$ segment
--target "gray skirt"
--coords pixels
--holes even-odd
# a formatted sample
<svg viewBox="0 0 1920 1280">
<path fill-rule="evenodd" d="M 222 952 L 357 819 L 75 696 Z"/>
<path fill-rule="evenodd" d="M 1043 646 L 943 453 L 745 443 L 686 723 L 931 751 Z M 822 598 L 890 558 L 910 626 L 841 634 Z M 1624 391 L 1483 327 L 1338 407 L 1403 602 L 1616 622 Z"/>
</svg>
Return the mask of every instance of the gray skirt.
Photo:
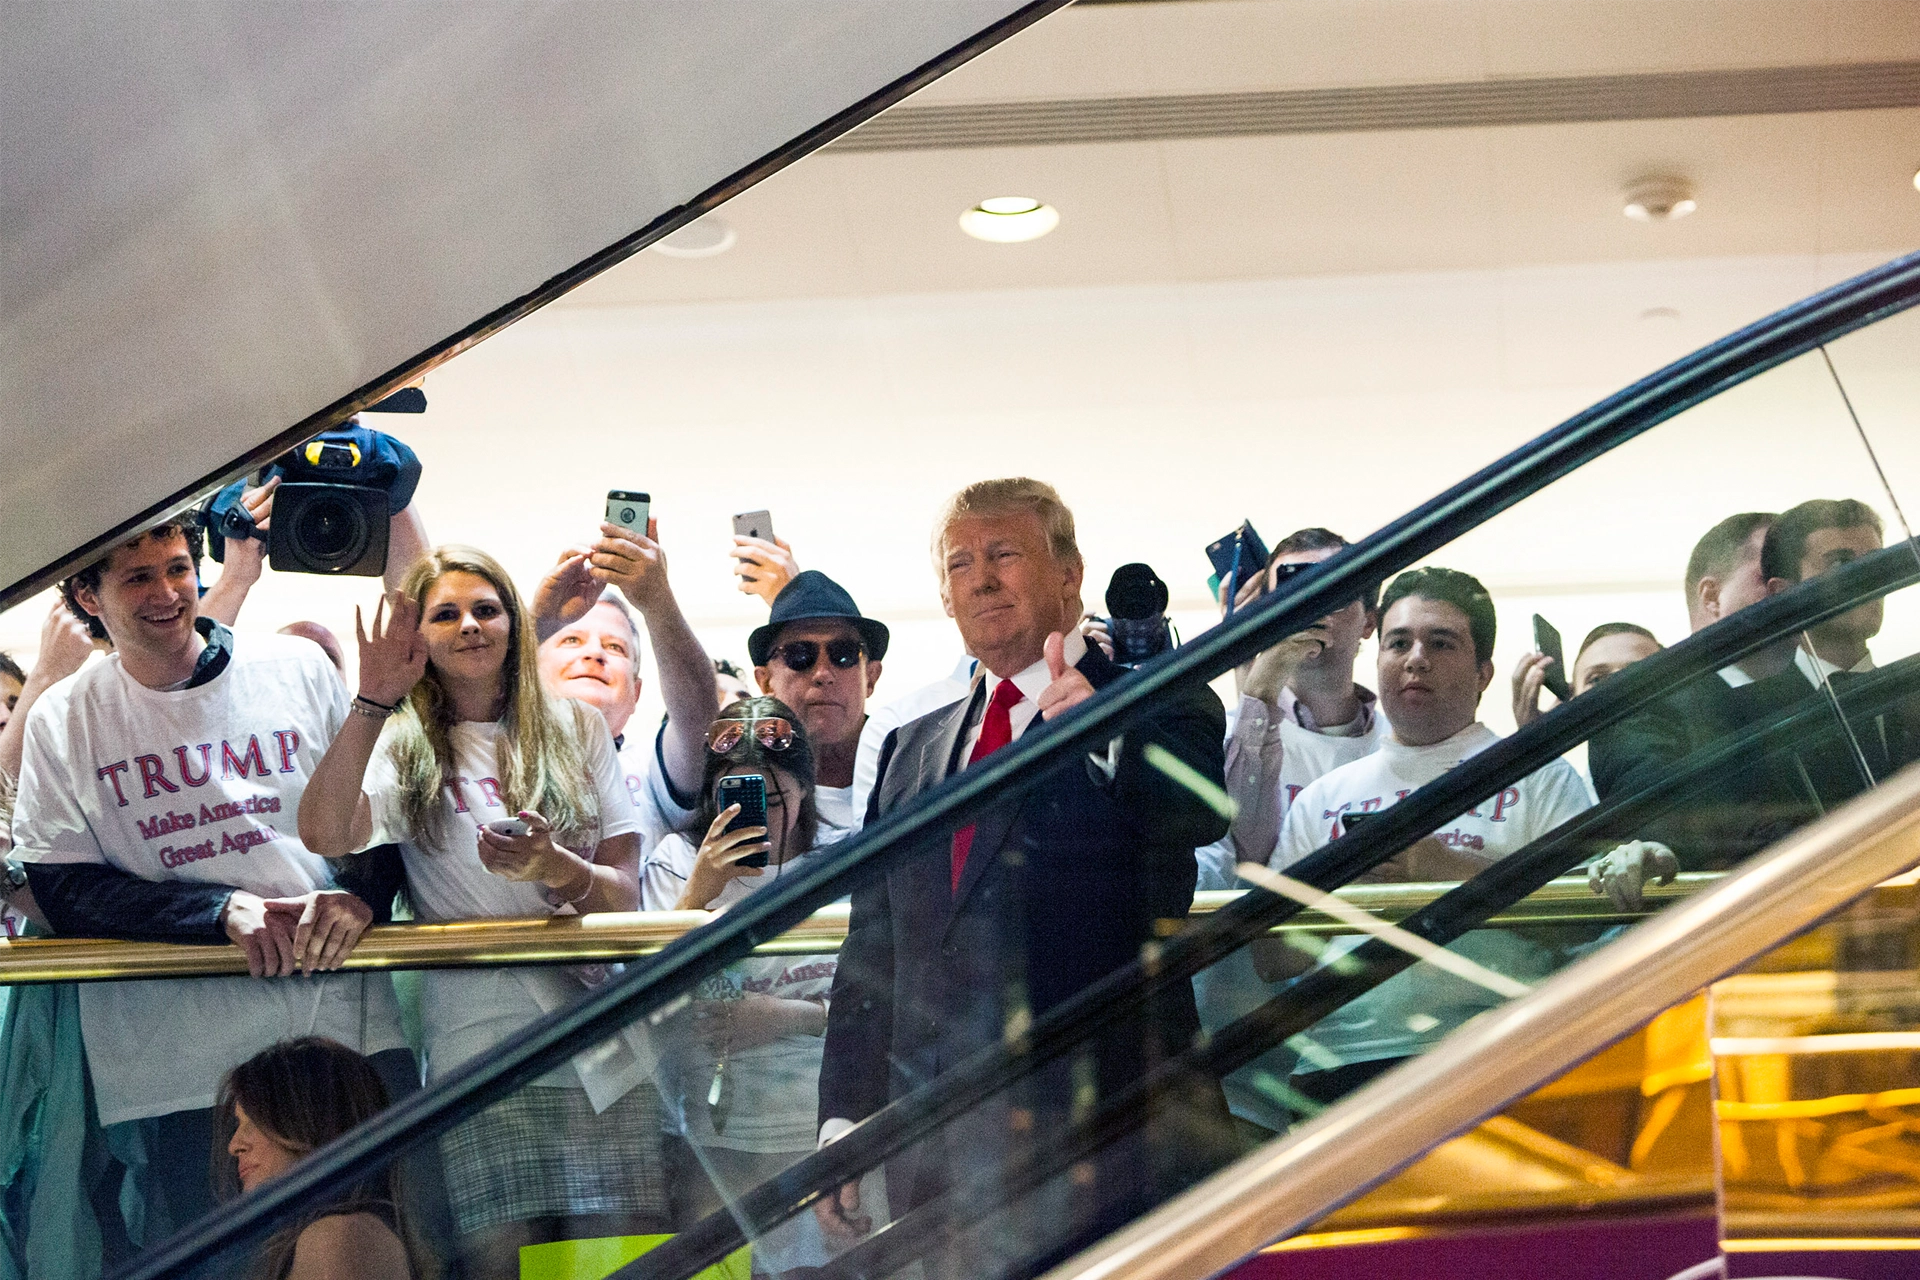
<svg viewBox="0 0 1920 1280">
<path fill-rule="evenodd" d="M 665 1223 L 668 1217 L 660 1128 L 660 1100 L 653 1086 L 642 1083 L 597 1116 L 581 1088 L 529 1086 L 449 1130 L 440 1140 L 448 1189 L 459 1232 L 468 1233 L 493 1225 L 542 1217 L 605 1214 L 651 1216 Z"/>
</svg>

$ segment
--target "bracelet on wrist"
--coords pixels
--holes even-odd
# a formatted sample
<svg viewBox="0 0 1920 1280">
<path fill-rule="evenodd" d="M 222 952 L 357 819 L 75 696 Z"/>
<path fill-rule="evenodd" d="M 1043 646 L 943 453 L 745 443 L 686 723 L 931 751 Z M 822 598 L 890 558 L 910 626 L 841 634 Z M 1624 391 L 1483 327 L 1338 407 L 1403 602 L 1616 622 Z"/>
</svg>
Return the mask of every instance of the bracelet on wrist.
<svg viewBox="0 0 1920 1280">
<path fill-rule="evenodd" d="M 575 895 L 571 897 L 563 896 L 559 890 L 550 885 L 545 888 L 545 898 L 555 910 L 566 907 L 578 908 L 592 893 L 595 881 L 592 871 L 592 863 L 586 863 L 587 873 L 584 887 Z"/>
<path fill-rule="evenodd" d="M 383 721 L 395 713 L 397 706 L 389 706 L 374 701 L 362 695 L 356 695 L 350 704 L 350 712 L 377 721 Z"/>
</svg>

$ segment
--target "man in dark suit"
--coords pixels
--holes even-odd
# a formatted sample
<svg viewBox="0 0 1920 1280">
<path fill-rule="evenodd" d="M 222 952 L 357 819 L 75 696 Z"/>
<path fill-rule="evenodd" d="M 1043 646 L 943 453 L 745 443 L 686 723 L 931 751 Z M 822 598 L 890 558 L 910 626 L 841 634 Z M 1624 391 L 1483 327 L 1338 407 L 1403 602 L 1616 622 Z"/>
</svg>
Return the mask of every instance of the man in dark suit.
<svg viewBox="0 0 1920 1280">
<path fill-rule="evenodd" d="M 833 988 L 820 1090 L 823 1142 L 1019 1029 L 1138 956 L 1145 944 L 1176 929 L 1187 914 L 1196 880 L 1195 846 L 1220 838 L 1228 823 L 1199 796 L 1143 759 L 1145 745 L 1157 742 L 1217 787 L 1223 780 L 1223 712 L 1215 696 L 1205 689 L 1168 699 L 1102 754 L 1076 759 L 990 807 L 960 831 L 934 838 L 854 894 L 850 928 Z M 1037 722 L 1063 714 L 1124 673 L 1076 632 L 1083 570 L 1070 513 L 1049 485 L 1019 478 L 974 484 L 952 499 L 936 528 L 933 551 L 945 606 L 979 665 L 970 696 L 897 729 L 884 746 L 868 819 L 896 811 Z M 1189 983 L 1181 983 L 1149 1009 L 1105 1027 L 1097 1040 L 1008 1090 L 889 1168 L 889 1199 L 899 1212 L 1004 1164 L 1031 1140 L 1057 1134 L 1072 1115 L 1115 1095 L 1155 1061 L 1185 1048 L 1200 1028 Z M 1233 1153 L 1232 1129 L 1216 1083 L 1195 1082 L 1154 1126 L 1051 1185 L 929 1264 L 980 1277 L 1027 1265 L 1119 1223 Z M 855 1187 L 822 1205 L 822 1224 L 842 1234 L 864 1230 Z"/>
</svg>

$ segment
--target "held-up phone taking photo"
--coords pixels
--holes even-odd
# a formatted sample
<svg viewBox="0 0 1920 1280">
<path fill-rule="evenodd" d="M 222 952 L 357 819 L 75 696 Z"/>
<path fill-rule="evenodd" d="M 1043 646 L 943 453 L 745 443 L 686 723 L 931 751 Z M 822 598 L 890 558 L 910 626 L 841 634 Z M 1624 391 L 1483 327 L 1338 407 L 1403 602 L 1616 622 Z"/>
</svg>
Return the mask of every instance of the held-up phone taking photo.
<svg viewBox="0 0 1920 1280">
<path fill-rule="evenodd" d="M 1244 584 L 1255 579 L 1264 570 L 1269 554 L 1266 546 L 1249 521 L 1244 521 L 1239 528 L 1209 545 L 1206 550 L 1218 580 L 1226 583 L 1231 577 L 1231 585 L 1227 595 L 1229 612 Z"/>
<path fill-rule="evenodd" d="M 1537 612 L 1533 617 L 1535 649 L 1553 661 L 1544 672 L 1543 685 L 1563 703 L 1572 697 L 1564 658 L 1562 638 L 1559 632 Z"/>
<path fill-rule="evenodd" d="M 769 511 L 760 510 L 733 515 L 733 526 L 735 535 L 771 541 L 775 540 Z"/>
<path fill-rule="evenodd" d="M 762 774 L 727 775 L 719 780 L 716 787 L 717 808 L 723 809 L 738 803 L 740 811 L 726 826 L 725 831 L 729 832 L 748 827 L 767 827 L 766 779 Z M 736 865 L 748 867 L 766 867 L 770 859 L 767 852 L 741 857 Z"/>
<path fill-rule="evenodd" d="M 605 518 L 607 522 L 621 527 L 644 537 L 648 530 L 650 506 L 650 495 L 644 492 L 613 490 L 608 492 Z"/>
</svg>

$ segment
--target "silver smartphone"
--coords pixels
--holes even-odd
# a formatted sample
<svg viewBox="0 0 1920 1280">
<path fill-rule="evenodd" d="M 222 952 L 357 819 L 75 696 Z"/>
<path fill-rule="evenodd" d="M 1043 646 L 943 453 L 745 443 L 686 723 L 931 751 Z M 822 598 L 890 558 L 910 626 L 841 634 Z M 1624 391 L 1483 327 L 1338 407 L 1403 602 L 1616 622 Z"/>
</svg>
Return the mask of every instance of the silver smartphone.
<svg viewBox="0 0 1920 1280">
<path fill-rule="evenodd" d="M 607 496 L 605 521 L 645 537 L 648 529 L 650 506 L 650 494 L 643 492 L 611 490 Z"/>
<path fill-rule="evenodd" d="M 733 527 L 736 535 L 771 541 L 775 540 L 769 511 L 764 510 L 750 512 L 733 515 Z"/>
</svg>

